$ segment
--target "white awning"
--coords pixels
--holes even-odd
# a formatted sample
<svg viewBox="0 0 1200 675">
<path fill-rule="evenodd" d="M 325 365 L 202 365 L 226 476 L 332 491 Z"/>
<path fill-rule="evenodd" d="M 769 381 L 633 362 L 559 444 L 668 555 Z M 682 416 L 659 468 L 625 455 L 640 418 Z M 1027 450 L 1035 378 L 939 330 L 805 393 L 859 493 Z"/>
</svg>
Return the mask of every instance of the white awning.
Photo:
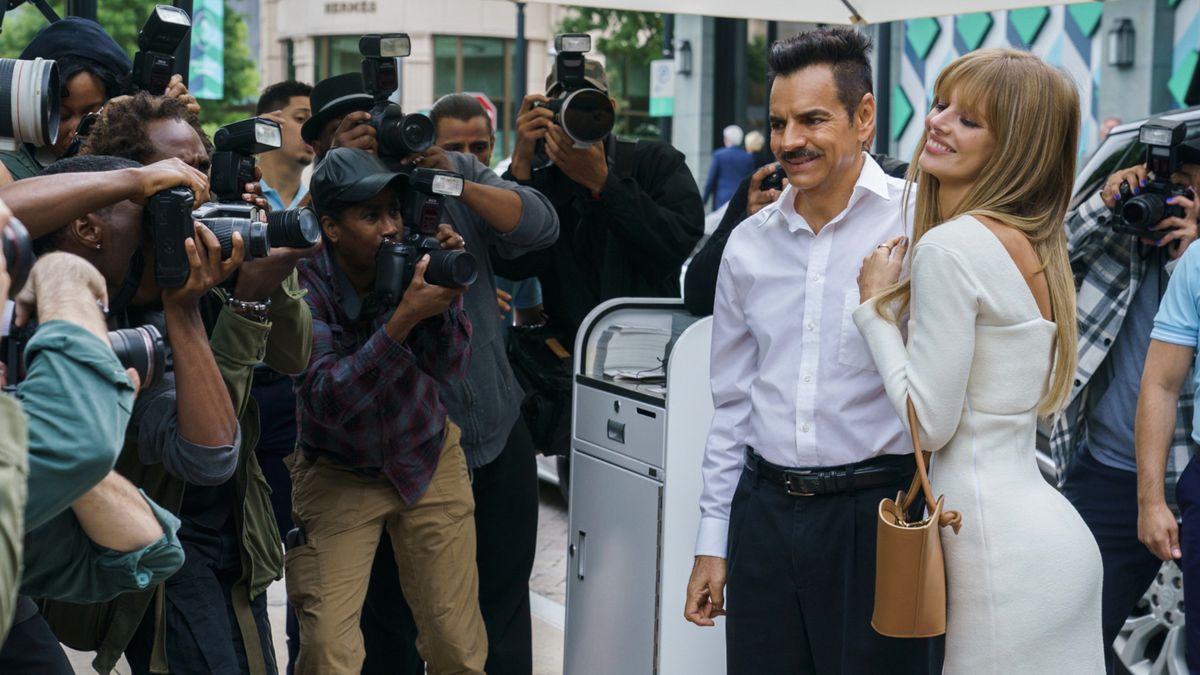
<svg viewBox="0 0 1200 675">
<path fill-rule="evenodd" d="M 1046 0 L 746 0 L 742 2 L 721 0 L 531 0 L 544 3 L 642 11 L 797 22 L 848 24 L 859 22 L 880 23 L 916 18 L 949 15 L 959 15 L 977 12 L 1047 6 Z M 1052 4 L 1069 4 L 1087 0 L 1067 0 Z"/>
</svg>

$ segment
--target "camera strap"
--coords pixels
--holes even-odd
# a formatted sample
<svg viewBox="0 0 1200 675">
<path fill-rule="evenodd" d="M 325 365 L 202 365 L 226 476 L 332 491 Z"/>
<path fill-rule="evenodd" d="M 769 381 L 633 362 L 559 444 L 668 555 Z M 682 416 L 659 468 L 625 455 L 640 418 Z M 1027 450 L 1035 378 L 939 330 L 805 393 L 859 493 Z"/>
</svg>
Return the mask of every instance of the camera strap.
<svg viewBox="0 0 1200 675">
<path fill-rule="evenodd" d="M 116 314 L 127 308 L 134 298 L 143 276 L 145 263 L 142 244 L 139 245 L 131 257 L 129 267 L 121 286 L 115 297 L 109 299 L 110 314 Z"/>
<path fill-rule="evenodd" d="M 637 139 L 624 138 L 613 136 L 614 141 L 611 147 L 611 156 L 613 163 L 613 170 L 620 179 L 631 178 L 635 161 L 635 150 L 638 143 Z"/>
</svg>

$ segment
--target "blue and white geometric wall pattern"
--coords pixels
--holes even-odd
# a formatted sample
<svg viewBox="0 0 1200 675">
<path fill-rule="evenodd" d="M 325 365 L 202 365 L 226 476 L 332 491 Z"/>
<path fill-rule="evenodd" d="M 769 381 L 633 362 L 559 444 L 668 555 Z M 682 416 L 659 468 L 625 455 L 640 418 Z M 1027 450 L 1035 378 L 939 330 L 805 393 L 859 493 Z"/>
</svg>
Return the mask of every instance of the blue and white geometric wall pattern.
<svg viewBox="0 0 1200 675">
<path fill-rule="evenodd" d="M 889 131 L 901 158 L 910 159 L 923 130 L 923 119 L 932 104 L 932 87 L 942 69 L 960 55 L 979 48 L 1008 47 L 1032 51 L 1050 63 L 1063 69 L 1075 82 L 1080 94 L 1082 117 L 1080 158 L 1086 157 L 1098 143 L 1097 92 L 1101 62 L 1102 35 L 1099 28 L 1103 2 L 1090 3 L 911 20 L 903 22 L 901 29 L 904 48 L 899 83 L 892 91 L 892 117 Z M 1182 0 L 1183 4 L 1200 4 L 1200 0 Z"/>
</svg>

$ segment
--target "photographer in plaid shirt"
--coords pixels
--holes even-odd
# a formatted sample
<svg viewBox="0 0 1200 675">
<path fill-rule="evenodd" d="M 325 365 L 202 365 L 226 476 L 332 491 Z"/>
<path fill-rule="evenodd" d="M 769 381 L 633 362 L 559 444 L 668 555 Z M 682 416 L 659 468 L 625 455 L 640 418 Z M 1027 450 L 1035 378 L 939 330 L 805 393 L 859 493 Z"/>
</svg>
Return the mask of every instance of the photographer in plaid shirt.
<svg viewBox="0 0 1200 675">
<path fill-rule="evenodd" d="M 1093 532 L 1101 551 L 1104 565 L 1102 622 L 1107 672 L 1113 674 L 1112 642 L 1162 564 L 1138 539 L 1138 499 L 1134 425 L 1139 389 L 1156 313 L 1176 263 L 1197 236 L 1197 204 L 1191 199 L 1176 197 L 1169 202 L 1184 208 L 1185 216 L 1166 218 L 1153 227 L 1162 236 L 1152 241 L 1113 230 L 1113 209 L 1120 203 L 1122 182 L 1132 195 L 1140 193 L 1149 176 L 1146 166 L 1137 166 L 1111 174 L 1101 190 L 1068 215 L 1066 226 L 1070 258 L 1076 281 L 1079 357 L 1070 406 L 1055 422 L 1050 443 L 1061 487 Z M 1173 501 L 1176 478 L 1188 460 L 1192 418 L 1192 392 L 1180 391 L 1167 469 L 1166 494 Z M 1181 150 L 1184 164 L 1171 180 L 1200 192 L 1200 151 L 1185 145 Z"/>
<path fill-rule="evenodd" d="M 440 385 L 463 377 L 467 369 L 471 328 L 463 307 L 464 288 L 445 288 L 424 282 L 428 255 L 417 264 L 410 284 L 396 307 L 383 305 L 375 293 L 377 251 L 383 239 L 399 237 L 403 225 L 398 200 L 405 176 L 389 171 L 377 157 L 358 149 L 334 148 L 314 171 L 310 192 L 325 235 L 326 248 L 297 268 L 312 312 L 313 344 L 308 370 L 296 379 L 299 440 L 297 451 L 288 458 L 293 484 L 293 517 L 298 528 L 289 533 L 286 572 L 288 596 L 299 620 L 300 648 L 296 673 L 360 673 L 364 655 L 359 619 L 377 547 L 385 527 L 391 538 L 402 587 L 418 628 L 417 648 L 432 673 L 482 674 L 488 643 L 479 607 L 473 498 L 458 428 L 449 421 L 438 393 Z M 436 235 L 443 248 L 462 248 L 464 239 L 445 224 Z"/>
</svg>

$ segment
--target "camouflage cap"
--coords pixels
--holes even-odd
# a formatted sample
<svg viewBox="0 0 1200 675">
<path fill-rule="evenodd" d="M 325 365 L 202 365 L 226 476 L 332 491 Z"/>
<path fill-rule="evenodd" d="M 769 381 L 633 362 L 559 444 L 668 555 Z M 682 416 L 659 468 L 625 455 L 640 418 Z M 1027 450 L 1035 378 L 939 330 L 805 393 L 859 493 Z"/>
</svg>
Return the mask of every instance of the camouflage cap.
<svg viewBox="0 0 1200 675">
<path fill-rule="evenodd" d="M 585 80 L 601 91 L 607 93 L 609 89 L 604 66 L 599 62 L 589 58 L 585 58 Z M 562 86 L 558 83 L 557 70 L 557 62 L 552 67 L 551 71 L 546 80 L 546 95 L 552 97 L 559 95 L 562 91 Z"/>
</svg>

